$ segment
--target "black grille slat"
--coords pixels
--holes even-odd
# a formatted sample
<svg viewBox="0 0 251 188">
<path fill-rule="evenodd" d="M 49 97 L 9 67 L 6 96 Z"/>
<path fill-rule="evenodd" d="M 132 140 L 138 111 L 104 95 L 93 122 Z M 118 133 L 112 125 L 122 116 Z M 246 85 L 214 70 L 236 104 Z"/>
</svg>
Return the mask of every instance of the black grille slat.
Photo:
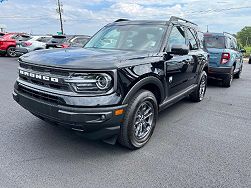
<svg viewBox="0 0 251 188">
<path fill-rule="evenodd" d="M 59 78 L 62 77 L 67 77 L 71 74 L 68 71 L 64 70 L 58 70 L 58 69 L 39 67 L 41 66 L 27 64 L 20 62 L 20 67 L 26 70 L 24 70 L 24 71 L 36 73 L 43 75 L 48 75 L 51 77 Z M 33 84 L 50 88 L 59 90 L 68 91 L 72 91 L 71 87 L 66 83 L 53 83 L 49 81 L 42 80 L 36 79 L 22 75 L 19 75 L 20 78 L 25 81 Z"/>
<path fill-rule="evenodd" d="M 60 98 L 59 97 L 47 94 L 46 94 L 32 90 L 27 88 L 20 85 L 19 84 L 18 89 L 19 91 L 24 94 L 34 98 L 48 102 L 55 104 L 65 104 L 65 102 Z"/>
</svg>

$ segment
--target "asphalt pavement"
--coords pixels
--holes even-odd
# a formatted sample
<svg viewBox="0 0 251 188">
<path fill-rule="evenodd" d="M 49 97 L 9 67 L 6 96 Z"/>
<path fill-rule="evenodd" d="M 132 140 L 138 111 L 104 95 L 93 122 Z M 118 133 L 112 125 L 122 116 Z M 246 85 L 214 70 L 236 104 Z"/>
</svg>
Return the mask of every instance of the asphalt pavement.
<svg viewBox="0 0 251 188">
<path fill-rule="evenodd" d="M 204 101 L 196 104 L 185 99 L 167 109 L 160 114 L 155 131 L 149 143 L 142 149 L 135 151 L 131 151 L 116 145 L 109 145 L 102 142 L 89 141 L 68 130 L 52 126 L 35 117 L 18 105 L 12 98 L 13 85 L 17 75 L 18 64 L 15 58 L 0 57 L 0 187 L 20 187 L 25 188 L 46 187 L 82 187 L 86 188 L 97 187 L 104 187 L 108 188 L 117 187 L 192 187 L 251 187 L 251 65 L 245 64 L 241 78 L 233 81 L 231 88 L 222 88 L 219 82 L 210 82 Z"/>
</svg>

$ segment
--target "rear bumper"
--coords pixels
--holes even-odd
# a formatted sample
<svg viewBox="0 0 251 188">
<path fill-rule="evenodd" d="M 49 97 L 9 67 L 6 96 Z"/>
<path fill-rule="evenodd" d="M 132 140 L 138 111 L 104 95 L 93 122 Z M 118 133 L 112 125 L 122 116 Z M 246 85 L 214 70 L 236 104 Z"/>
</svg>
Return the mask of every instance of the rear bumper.
<svg viewBox="0 0 251 188">
<path fill-rule="evenodd" d="M 223 79 L 231 73 L 232 69 L 232 67 L 209 67 L 208 72 L 208 76 L 209 78 L 218 79 Z"/>
<path fill-rule="evenodd" d="M 48 103 L 50 102 L 40 100 L 31 96 L 29 96 L 15 89 L 13 93 L 13 97 L 16 102 L 24 108 L 40 118 L 63 126 L 81 132 L 82 135 L 90 139 L 103 139 L 108 138 L 119 133 L 121 124 L 123 123 L 124 113 L 120 115 L 115 115 L 115 111 L 123 109 L 125 113 L 127 105 L 121 105 L 110 107 L 76 107 L 59 105 Z"/>
</svg>

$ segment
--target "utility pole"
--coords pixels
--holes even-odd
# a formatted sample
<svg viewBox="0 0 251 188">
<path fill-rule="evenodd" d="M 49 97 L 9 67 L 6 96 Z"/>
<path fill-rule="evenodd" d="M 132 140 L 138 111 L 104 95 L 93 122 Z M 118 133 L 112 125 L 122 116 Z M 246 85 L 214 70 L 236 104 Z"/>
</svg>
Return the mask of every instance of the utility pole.
<svg viewBox="0 0 251 188">
<path fill-rule="evenodd" d="M 58 6 L 57 11 L 59 15 L 60 21 L 61 33 L 64 34 L 63 24 L 62 15 L 63 10 L 62 7 L 62 2 L 61 4 L 60 0 L 57 0 L 57 2 Z"/>
</svg>

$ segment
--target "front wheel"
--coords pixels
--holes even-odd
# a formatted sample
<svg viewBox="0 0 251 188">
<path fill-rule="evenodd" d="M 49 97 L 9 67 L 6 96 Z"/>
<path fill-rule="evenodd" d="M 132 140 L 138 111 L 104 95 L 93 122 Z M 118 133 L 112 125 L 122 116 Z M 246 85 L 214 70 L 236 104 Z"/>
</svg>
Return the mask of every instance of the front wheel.
<svg viewBox="0 0 251 188">
<path fill-rule="evenodd" d="M 120 144 L 128 148 L 133 150 L 138 149 L 144 146 L 149 140 L 154 130 L 158 113 L 158 110 L 157 101 L 153 93 L 149 91 L 145 90 L 140 90 L 133 98 L 129 103 L 127 109 L 123 125 L 122 124 L 120 134 L 118 140 Z"/>
<path fill-rule="evenodd" d="M 195 102 L 199 102 L 203 100 L 204 98 L 207 86 L 207 73 L 204 71 L 203 71 L 200 78 L 199 84 L 195 91 L 192 93 L 190 95 L 191 100 Z"/>
<path fill-rule="evenodd" d="M 16 57 L 17 56 L 15 51 L 15 47 L 9 47 L 7 50 L 7 56 L 12 57 Z"/>
</svg>

